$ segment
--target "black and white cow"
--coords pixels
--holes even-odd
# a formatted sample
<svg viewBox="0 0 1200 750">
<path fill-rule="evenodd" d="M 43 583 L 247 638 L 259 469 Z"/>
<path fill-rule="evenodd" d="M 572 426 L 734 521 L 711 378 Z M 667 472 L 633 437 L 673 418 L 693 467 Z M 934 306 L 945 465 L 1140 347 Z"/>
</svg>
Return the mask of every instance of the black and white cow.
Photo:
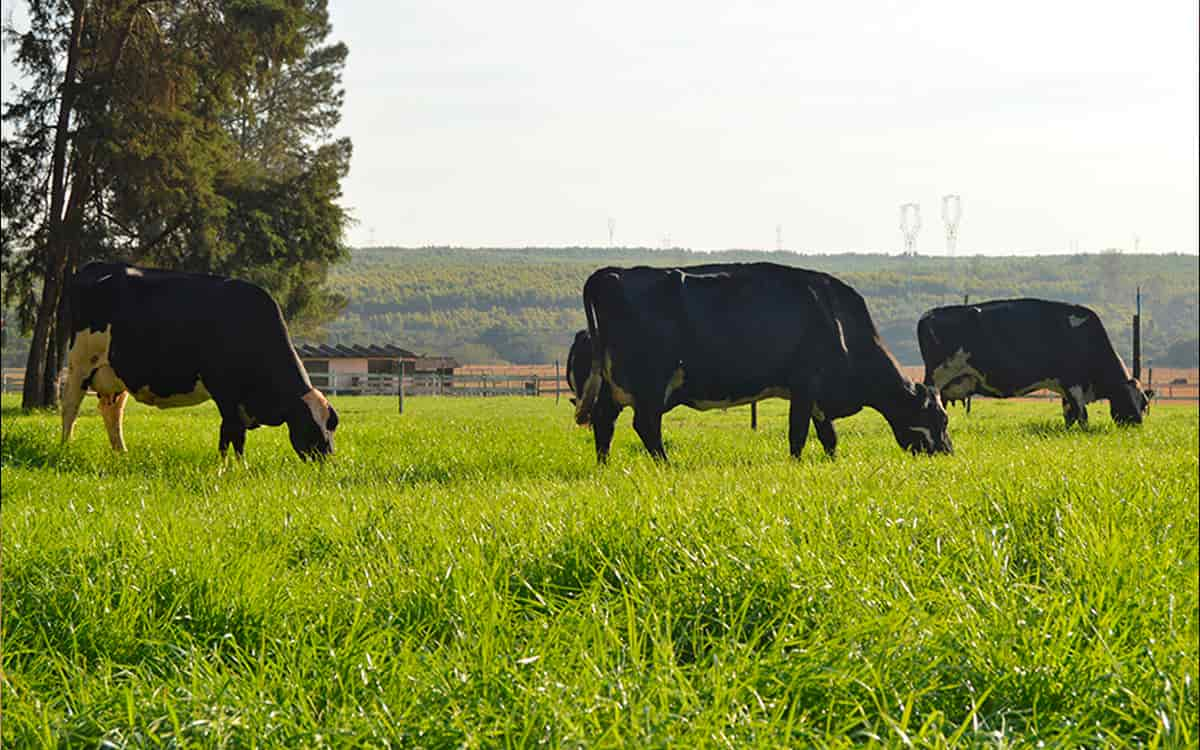
<svg viewBox="0 0 1200 750">
<path fill-rule="evenodd" d="M 72 336 L 62 410 L 62 442 L 69 441 L 82 399 L 89 387 L 99 395 L 101 412 L 114 450 L 125 451 L 122 421 L 127 392 L 139 402 L 163 408 L 194 405 L 213 398 L 221 415 L 219 450 L 224 459 L 231 444 L 239 458 L 243 456 L 246 429 L 287 423 L 291 443 L 301 458 L 320 458 L 334 451 L 333 436 L 339 416 L 320 391 L 314 388 L 290 341 L 286 325 L 278 305 L 266 291 L 254 284 L 225 277 L 140 268 L 121 263 L 89 263 L 76 274 L 69 288 Z"/>
<path fill-rule="evenodd" d="M 806 441 L 810 419 L 827 454 L 834 455 L 837 440 L 832 421 L 871 406 L 887 419 L 899 444 L 908 451 L 928 453 L 951 452 L 946 414 L 935 392 L 908 380 L 884 345 L 860 294 L 828 274 L 766 263 L 705 265 L 679 268 L 604 268 L 590 275 L 582 293 L 589 329 L 578 333 L 568 358 L 568 381 L 576 396 L 576 422 L 592 425 L 598 460 L 607 459 L 616 418 L 623 407 L 634 408 L 634 428 L 651 455 L 666 459 L 661 432 L 662 414 L 681 404 L 700 410 L 729 407 L 774 397 L 791 401 L 789 433 L 790 453 L 798 458 Z"/>
<path fill-rule="evenodd" d="M 1137 381 L 1131 378 L 1098 316 L 1092 310 L 1078 305 L 1035 299 L 1016 299 L 936 308 L 925 313 L 917 324 L 918 341 L 925 366 L 924 384 L 937 389 L 945 400 L 966 398 L 973 394 L 1007 398 L 1045 389 L 1060 394 L 1066 425 L 1087 424 L 1087 403 L 1108 398 L 1112 417 L 1119 425 L 1140 424 L 1148 406 L 1148 398 Z"/>
</svg>

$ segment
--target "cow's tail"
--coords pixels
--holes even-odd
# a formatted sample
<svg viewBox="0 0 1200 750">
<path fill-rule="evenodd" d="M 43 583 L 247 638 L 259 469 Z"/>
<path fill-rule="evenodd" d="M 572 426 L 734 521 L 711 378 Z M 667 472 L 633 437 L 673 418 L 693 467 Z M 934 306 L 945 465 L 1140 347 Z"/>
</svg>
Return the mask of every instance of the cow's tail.
<svg viewBox="0 0 1200 750">
<path fill-rule="evenodd" d="M 941 348 L 941 343 L 935 332 L 935 328 L 930 318 L 930 314 L 926 313 L 919 320 L 917 326 L 917 334 L 919 349 L 925 364 L 925 370 L 924 381 L 925 385 L 930 386 L 934 385 L 932 375 L 935 365 L 936 351 Z"/>
<path fill-rule="evenodd" d="M 607 332 L 599 328 L 596 313 L 597 298 L 602 290 L 605 278 L 601 273 L 594 273 L 585 283 L 583 295 L 588 334 L 591 344 L 592 361 L 588 377 L 582 386 L 580 396 L 576 405 L 575 422 L 580 425 L 590 424 L 592 411 L 603 384 L 603 364 L 607 341 L 605 336 Z"/>
</svg>

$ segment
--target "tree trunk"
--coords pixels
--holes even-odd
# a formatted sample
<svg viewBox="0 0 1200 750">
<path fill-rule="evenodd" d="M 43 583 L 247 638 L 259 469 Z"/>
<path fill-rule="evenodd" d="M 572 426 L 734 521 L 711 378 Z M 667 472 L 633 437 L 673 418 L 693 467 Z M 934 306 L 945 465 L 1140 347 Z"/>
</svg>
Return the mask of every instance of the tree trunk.
<svg viewBox="0 0 1200 750">
<path fill-rule="evenodd" d="M 48 408 L 56 408 L 59 400 L 58 376 L 62 366 L 62 354 L 60 342 L 64 328 L 63 322 L 57 313 L 49 339 L 44 373 L 43 396 L 43 407 Z M 60 295 L 60 311 L 66 295 Z"/>
<path fill-rule="evenodd" d="M 25 410 L 56 405 L 58 396 L 54 389 L 45 386 L 57 376 L 57 362 L 49 362 L 50 349 L 55 345 L 53 334 L 63 286 L 69 252 L 63 224 L 63 211 L 66 200 L 65 171 L 70 122 L 76 94 L 76 81 L 85 8 L 84 0 L 76 0 L 73 6 L 74 13 L 55 135 L 52 169 L 51 197 L 48 224 L 45 271 L 41 297 L 26 367 L 22 406 Z"/>
<path fill-rule="evenodd" d="M 43 281 L 42 297 L 35 322 L 25 373 L 22 402 L 22 408 L 28 410 L 45 406 L 45 383 L 44 379 L 52 325 L 59 297 L 58 278 L 53 269 L 54 263 L 48 260 Z M 52 246 L 47 248 L 48 254 L 54 251 Z"/>
</svg>

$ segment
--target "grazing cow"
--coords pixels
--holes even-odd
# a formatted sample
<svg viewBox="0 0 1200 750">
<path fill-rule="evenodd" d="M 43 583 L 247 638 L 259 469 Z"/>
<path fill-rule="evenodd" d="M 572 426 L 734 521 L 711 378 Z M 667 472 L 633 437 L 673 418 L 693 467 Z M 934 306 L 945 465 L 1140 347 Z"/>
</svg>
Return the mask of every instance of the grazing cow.
<svg viewBox="0 0 1200 750">
<path fill-rule="evenodd" d="M 281 311 L 269 293 L 254 284 L 224 277 L 140 268 L 121 263 L 89 263 L 75 276 L 69 288 L 72 335 L 62 413 L 62 442 L 69 441 L 82 399 L 89 387 L 96 391 L 113 450 L 125 451 L 121 418 L 128 391 L 139 402 L 163 408 L 194 405 L 213 398 L 221 415 L 219 450 L 225 460 L 230 444 L 242 459 L 246 429 L 287 423 L 291 444 L 303 460 L 333 453 L 338 414 L 320 391 L 314 388 L 291 343 Z"/>
<path fill-rule="evenodd" d="M 576 396 L 576 422 L 592 425 L 598 460 L 606 461 L 617 416 L 625 405 L 634 409 L 634 427 L 647 450 L 657 458 L 666 459 L 661 432 L 662 414 L 680 404 L 699 410 L 730 407 L 773 397 L 790 399 L 789 443 L 792 456 L 799 457 L 806 441 L 810 419 L 827 454 L 834 455 L 837 440 L 832 421 L 871 406 L 886 417 L 899 444 L 908 451 L 930 453 L 951 452 L 946 414 L 935 392 L 908 380 L 884 345 L 860 294 L 828 274 L 766 263 L 705 265 L 679 268 L 604 268 L 590 275 L 582 294 L 589 328 L 577 335 L 568 360 L 568 380 Z"/>
<path fill-rule="evenodd" d="M 1005 398 L 1047 389 L 1060 394 L 1066 425 L 1087 424 L 1087 403 L 1108 398 L 1112 419 L 1120 425 L 1140 424 L 1148 407 L 1148 397 L 1135 379 L 1131 378 L 1096 313 L 1084 306 L 1034 299 L 1015 299 L 935 308 L 922 315 L 917 328 L 919 346 L 925 363 L 925 384 L 938 390 L 944 400 L 969 398 L 972 393 Z"/>
</svg>

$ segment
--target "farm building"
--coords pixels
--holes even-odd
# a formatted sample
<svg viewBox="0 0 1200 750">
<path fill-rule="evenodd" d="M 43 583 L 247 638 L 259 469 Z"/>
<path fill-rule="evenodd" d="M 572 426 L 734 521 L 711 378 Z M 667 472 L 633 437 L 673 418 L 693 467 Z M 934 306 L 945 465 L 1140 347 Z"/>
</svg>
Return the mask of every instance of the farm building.
<svg viewBox="0 0 1200 750">
<path fill-rule="evenodd" d="M 337 393 L 355 393 L 378 390 L 373 386 L 382 384 L 402 372 L 407 376 L 426 374 L 449 376 L 461 365 L 453 358 L 437 356 L 423 356 L 395 345 L 323 345 L 305 344 L 297 347 L 298 354 L 315 385 Z M 381 389 L 394 390 L 394 386 L 385 386 Z"/>
</svg>

